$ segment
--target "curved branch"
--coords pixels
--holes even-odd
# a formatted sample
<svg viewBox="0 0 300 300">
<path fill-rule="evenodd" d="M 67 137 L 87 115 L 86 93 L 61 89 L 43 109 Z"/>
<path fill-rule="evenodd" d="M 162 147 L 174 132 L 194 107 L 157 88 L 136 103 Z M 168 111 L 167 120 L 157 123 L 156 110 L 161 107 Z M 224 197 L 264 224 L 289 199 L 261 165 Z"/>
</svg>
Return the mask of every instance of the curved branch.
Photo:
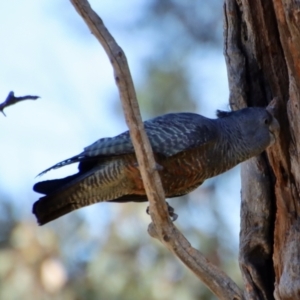
<svg viewBox="0 0 300 300">
<path fill-rule="evenodd" d="M 31 95 L 21 96 L 17 97 L 15 96 L 13 91 L 10 91 L 6 99 L 3 103 L 0 104 L 0 112 L 2 112 L 5 117 L 7 115 L 4 113 L 4 109 L 9 106 L 13 105 L 19 102 L 26 100 L 35 100 L 41 97 L 37 96 L 33 96 Z"/>
<path fill-rule="evenodd" d="M 221 299 L 242 299 L 242 292 L 230 278 L 207 260 L 200 252 L 193 248 L 187 240 L 173 224 L 170 220 L 164 198 L 164 192 L 156 166 L 152 150 L 142 122 L 132 79 L 125 55 L 112 36 L 108 31 L 100 18 L 92 9 L 87 0 L 70 0 L 77 11 L 82 17 L 91 31 L 102 45 L 108 56 L 113 66 L 115 80 L 119 90 L 126 121 L 130 131 L 130 135 L 132 140 L 144 185 L 150 204 L 150 212 L 153 223 L 150 224 L 148 231 L 151 236 L 157 238 L 187 266 L 191 270 Z"/>
</svg>

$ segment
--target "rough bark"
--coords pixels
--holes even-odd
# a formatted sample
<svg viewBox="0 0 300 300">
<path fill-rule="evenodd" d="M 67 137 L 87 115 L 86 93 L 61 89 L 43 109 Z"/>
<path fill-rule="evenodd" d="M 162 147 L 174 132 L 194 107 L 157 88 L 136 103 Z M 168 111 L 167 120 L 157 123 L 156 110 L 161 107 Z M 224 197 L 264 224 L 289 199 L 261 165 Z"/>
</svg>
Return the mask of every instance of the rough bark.
<svg viewBox="0 0 300 300">
<path fill-rule="evenodd" d="M 226 0 L 224 7 L 224 51 L 227 65 L 230 90 L 230 104 L 234 110 L 246 106 L 265 106 L 276 96 L 278 105 L 276 114 L 281 126 L 280 139 L 277 144 L 260 157 L 246 162 L 242 168 L 242 194 L 240 248 L 240 264 L 245 284 L 245 298 L 250 299 L 300 299 L 300 246 L 298 241 L 300 236 L 299 209 L 299 186 L 300 180 L 299 165 L 300 141 L 296 141 L 300 136 L 299 108 L 300 68 L 300 2 L 290 0 Z"/>
</svg>

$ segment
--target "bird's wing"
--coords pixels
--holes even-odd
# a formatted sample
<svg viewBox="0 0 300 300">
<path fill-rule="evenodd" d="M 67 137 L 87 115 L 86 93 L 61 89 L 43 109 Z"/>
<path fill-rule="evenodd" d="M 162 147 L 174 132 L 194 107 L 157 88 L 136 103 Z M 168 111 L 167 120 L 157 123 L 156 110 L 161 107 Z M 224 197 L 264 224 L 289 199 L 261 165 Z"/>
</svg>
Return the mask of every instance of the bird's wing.
<svg viewBox="0 0 300 300">
<path fill-rule="evenodd" d="M 154 152 L 167 157 L 174 155 L 182 151 L 197 147 L 209 143 L 214 142 L 218 135 L 218 131 L 213 120 L 209 119 L 197 114 L 189 113 L 171 113 L 144 122 L 145 129 L 146 131 Z M 82 153 L 59 163 L 49 168 L 38 175 L 39 176 L 53 169 L 56 169 L 77 162 L 81 162 L 79 169 L 85 169 L 86 165 L 89 165 L 89 161 L 105 157 L 126 154 L 135 152 L 128 131 L 125 132 L 112 138 L 102 138 L 85 148 Z"/>
<path fill-rule="evenodd" d="M 176 154 L 182 151 L 196 147 L 215 140 L 217 136 L 217 129 L 214 124 L 213 120 L 209 119 L 197 114 L 189 113 L 174 113 L 161 116 L 144 122 L 145 129 L 154 152 L 168 157 Z M 108 156 L 125 154 L 135 152 L 128 131 L 127 131 L 113 138 L 104 138 L 100 139 L 91 145 L 85 148 L 82 155 L 90 157 L 97 156 Z"/>
</svg>

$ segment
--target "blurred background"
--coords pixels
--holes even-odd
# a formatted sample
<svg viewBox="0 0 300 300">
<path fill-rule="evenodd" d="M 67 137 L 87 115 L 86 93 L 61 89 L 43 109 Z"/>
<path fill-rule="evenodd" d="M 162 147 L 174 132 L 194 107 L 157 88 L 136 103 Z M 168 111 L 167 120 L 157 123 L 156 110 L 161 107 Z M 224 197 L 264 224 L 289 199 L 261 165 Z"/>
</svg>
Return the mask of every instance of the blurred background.
<svg viewBox="0 0 300 300">
<path fill-rule="evenodd" d="M 39 197 L 31 188 L 39 179 L 36 175 L 51 165 L 81 152 L 83 148 L 101 137 L 113 136 L 127 129 L 125 123 L 109 59 L 69 1 L 19 1 L 13 0 L 0 2 L 1 25 L 0 30 L 1 49 L 0 56 L 0 103 L 4 100 L 12 89 L 17 97 L 29 94 L 41 96 L 40 100 L 23 102 L 5 109 L 6 117 L 0 115 L 1 137 L 0 174 L 0 299 L 158 299 L 216 299 L 208 289 L 165 248 L 146 233 L 150 218 L 145 212 L 148 203 L 111 204 L 102 203 L 79 210 L 42 227 L 38 226 L 31 212 L 32 205 Z M 94 1 L 89 1 L 125 52 L 132 72 L 143 118 L 147 119 L 164 113 L 184 111 L 200 113 L 214 118 L 216 109 L 228 110 L 228 90 L 225 64 L 222 52 L 222 13 L 223 1 L 165 0 Z M 240 284 L 241 280 L 237 262 L 238 250 L 240 191 L 239 167 L 208 181 L 188 196 L 170 200 L 179 216 L 176 224 L 192 244 Z M 46 174 L 42 179 L 56 178 L 76 173 L 76 164 Z"/>
</svg>

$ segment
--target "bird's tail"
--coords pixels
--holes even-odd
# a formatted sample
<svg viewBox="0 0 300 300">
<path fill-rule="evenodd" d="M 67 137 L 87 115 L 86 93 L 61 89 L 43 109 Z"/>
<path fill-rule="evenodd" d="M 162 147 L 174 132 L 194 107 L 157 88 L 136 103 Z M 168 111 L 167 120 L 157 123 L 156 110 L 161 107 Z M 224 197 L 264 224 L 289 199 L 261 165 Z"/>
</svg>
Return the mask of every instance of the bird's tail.
<svg viewBox="0 0 300 300">
<path fill-rule="evenodd" d="M 37 219 L 38 225 L 43 225 L 73 211 L 86 205 L 93 204 L 91 203 L 86 203 L 85 205 L 82 203 L 73 203 L 65 201 L 67 199 L 62 199 L 59 194 L 57 195 L 51 195 L 42 197 L 34 203 L 32 211 L 35 215 Z M 146 195 L 132 195 L 128 194 L 130 195 L 125 195 L 109 201 L 110 202 L 124 203 L 127 202 L 144 202 L 148 200 Z M 60 203 L 60 206 L 55 204 Z"/>
<path fill-rule="evenodd" d="M 45 194 L 45 196 L 40 198 L 39 200 L 34 203 L 32 211 L 35 215 L 39 224 L 39 225 L 43 225 L 68 213 L 78 208 L 79 208 L 79 204 L 70 197 L 78 188 L 78 184 L 76 185 L 81 176 L 80 174 L 76 174 L 65 178 L 60 179 L 50 180 L 39 182 L 33 186 L 33 190 L 39 193 Z"/>
<path fill-rule="evenodd" d="M 60 217 L 78 208 L 75 203 L 65 203 L 61 206 L 53 208 L 52 203 L 53 202 L 57 202 L 57 198 L 56 200 L 55 197 L 51 196 L 46 196 L 39 199 L 39 200 L 34 203 L 32 212 L 34 213 L 37 219 L 37 221 L 39 225 L 43 225 Z"/>
<path fill-rule="evenodd" d="M 35 191 L 46 195 L 33 204 L 33 212 L 35 215 L 39 224 L 41 225 L 45 224 L 70 212 L 79 208 L 90 205 L 97 202 L 116 200 L 120 199 L 120 202 L 131 201 L 124 198 L 122 196 L 130 194 L 133 183 L 131 179 L 127 176 L 124 168 L 125 164 L 121 161 L 114 160 L 112 162 L 98 166 L 86 172 L 81 172 L 62 179 L 50 180 L 37 183 L 34 187 Z"/>
<path fill-rule="evenodd" d="M 131 165 L 135 162 L 135 157 L 132 156 L 130 163 L 122 158 L 118 159 L 116 158 L 96 166 L 92 168 L 84 166 L 83 170 L 80 169 L 79 173 L 62 179 L 50 180 L 37 183 L 34 187 L 35 191 L 46 195 L 33 204 L 33 211 L 39 224 L 43 225 L 72 211 L 82 207 L 90 205 L 97 202 L 107 201 L 120 202 L 124 202 L 133 201 L 138 202 L 147 201 L 147 198 L 142 187 L 138 183 L 138 188 L 136 188 L 136 181 L 128 175 L 133 170 L 139 176 L 139 170 Z"/>
<path fill-rule="evenodd" d="M 33 189 L 35 192 L 43 194 L 48 195 L 62 188 L 79 177 L 79 174 L 78 173 L 61 179 L 48 180 L 39 182 L 34 185 L 33 188 Z"/>
</svg>

